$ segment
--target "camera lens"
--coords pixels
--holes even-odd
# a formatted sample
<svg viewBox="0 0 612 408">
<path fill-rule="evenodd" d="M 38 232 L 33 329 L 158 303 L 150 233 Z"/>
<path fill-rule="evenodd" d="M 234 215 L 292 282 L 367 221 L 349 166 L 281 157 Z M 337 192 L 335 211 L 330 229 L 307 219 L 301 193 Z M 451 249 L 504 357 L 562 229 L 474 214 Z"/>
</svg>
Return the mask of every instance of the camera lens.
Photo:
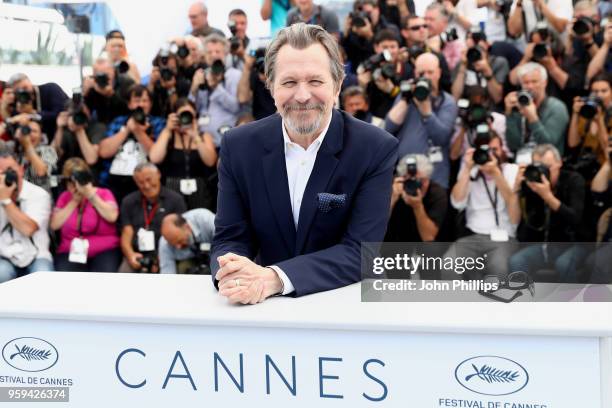
<svg viewBox="0 0 612 408">
<path fill-rule="evenodd" d="M 117 64 L 117 69 L 120 74 L 126 74 L 129 70 L 129 65 L 126 61 L 122 61 Z"/>
<path fill-rule="evenodd" d="M 94 80 L 97 85 L 101 88 L 105 88 L 109 83 L 109 78 L 107 74 L 103 73 L 99 73 L 94 76 Z"/>
<path fill-rule="evenodd" d="M 225 67 L 223 61 L 219 60 L 215 60 L 211 66 L 211 73 L 215 75 L 220 75 L 224 73 L 225 71 Z"/>
<path fill-rule="evenodd" d="M 16 172 L 12 168 L 8 168 L 4 173 L 5 177 L 4 181 L 6 186 L 10 187 L 18 181 L 18 177 Z"/>
<path fill-rule="evenodd" d="M 162 79 L 162 80 L 166 81 L 166 82 L 171 80 L 174 76 L 174 72 L 170 69 L 166 68 L 162 68 L 160 71 L 160 75 Z"/>
<path fill-rule="evenodd" d="M 184 111 L 179 114 L 179 122 L 181 127 L 185 127 L 189 126 L 193 123 L 194 117 L 194 115 L 189 111 Z"/>
<path fill-rule="evenodd" d="M 422 78 L 417 81 L 414 88 L 414 96 L 417 100 L 422 101 L 426 100 L 429 97 L 430 93 L 430 84 L 428 80 L 424 78 Z"/>
<path fill-rule="evenodd" d="M 539 61 L 546 57 L 548 53 L 548 49 L 546 44 L 542 43 L 539 43 L 534 46 L 532 54 L 533 56 L 533 60 L 535 61 Z"/>
<path fill-rule="evenodd" d="M 479 48 L 477 47 L 473 47 L 469 49 L 468 48 L 467 54 L 466 56 L 469 64 L 472 65 L 478 61 L 482 59 L 482 54 Z"/>
<path fill-rule="evenodd" d="M 532 98 L 531 94 L 527 91 L 520 91 L 517 97 L 519 105 L 523 106 L 523 107 L 527 106 L 531 103 L 532 99 Z"/>
<path fill-rule="evenodd" d="M 187 46 L 183 45 L 177 48 L 177 56 L 182 59 L 186 58 L 189 54 L 190 52 Z"/>
<path fill-rule="evenodd" d="M 80 126 L 84 125 L 87 123 L 88 119 L 84 112 L 82 111 L 78 111 L 73 114 L 72 118 L 75 125 Z"/>
<path fill-rule="evenodd" d="M 146 124 L 146 116 L 143 109 L 139 107 L 135 109 L 132 113 L 131 117 L 138 123 L 142 125 Z"/>
<path fill-rule="evenodd" d="M 474 151 L 473 158 L 474 163 L 479 164 L 477 165 L 482 165 L 490 161 L 489 150 L 489 146 L 487 145 L 481 145 Z"/>
<path fill-rule="evenodd" d="M 590 29 L 591 25 L 589 21 L 584 18 L 581 18 L 577 19 L 573 26 L 573 30 L 575 34 L 579 35 L 583 35 L 587 33 Z"/>
</svg>

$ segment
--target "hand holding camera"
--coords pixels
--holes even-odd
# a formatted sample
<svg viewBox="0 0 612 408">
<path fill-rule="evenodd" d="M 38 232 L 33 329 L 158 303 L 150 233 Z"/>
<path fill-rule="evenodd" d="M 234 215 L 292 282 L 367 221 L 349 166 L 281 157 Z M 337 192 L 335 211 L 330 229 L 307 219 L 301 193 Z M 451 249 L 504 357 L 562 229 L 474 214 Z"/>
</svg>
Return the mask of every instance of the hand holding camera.
<svg viewBox="0 0 612 408">
<path fill-rule="evenodd" d="M 61 129 L 67 127 L 68 125 L 69 116 L 69 112 L 65 111 L 59 113 L 56 119 L 56 123 L 57 127 Z"/>
<path fill-rule="evenodd" d="M 8 198 L 12 198 L 15 191 L 16 191 L 18 182 L 18 175 L 16 171 L 11 168 L 7 168 L 4 173 L 0 174 L 0 200 L 4 200 Z"/>
</svg>

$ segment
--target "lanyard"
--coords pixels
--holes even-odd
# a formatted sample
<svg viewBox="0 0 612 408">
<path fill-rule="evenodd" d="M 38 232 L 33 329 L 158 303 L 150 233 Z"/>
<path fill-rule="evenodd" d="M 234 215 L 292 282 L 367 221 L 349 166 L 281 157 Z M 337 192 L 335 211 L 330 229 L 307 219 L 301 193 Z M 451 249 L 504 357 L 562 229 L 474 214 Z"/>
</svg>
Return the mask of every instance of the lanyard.
<svg viewBox="0 0 612 408">
<path fill-rule="evenodd" d="M 498 196 L 498 192 L 497 185 L 495 188 L 493 197 L 491 194 L 484 176 L 481 176 L 487 195 L 488 198 L 492 206 L 494 211 L 495 217 L 496 226 L 500 227 L 499 226 L 499 216 L 497 210 Z"/>
<path fill-rule="evenodd" d="M 184 177 L 189 178 L 190 176 L 190 155 L 191 153 L 192 139 L 190 135 L 189 139 L 189 143 L 187 147 L 183 142 L 183 136 L 179 134 L 180 143 L 182 147 L 183 152 L 185 161 L 185 166 L 186 176 Z"/>
<path fill-rule="evenodd" d="M 147 206 L 146 199 L 143 198 L 142 201 L 143 212 L 145 225 L 145 229 L 148 230 L 151 223 L 159 207 L 159 202 L 156 202 L 151 209 L 149 213 L 147 213 Z"/>
</svg>

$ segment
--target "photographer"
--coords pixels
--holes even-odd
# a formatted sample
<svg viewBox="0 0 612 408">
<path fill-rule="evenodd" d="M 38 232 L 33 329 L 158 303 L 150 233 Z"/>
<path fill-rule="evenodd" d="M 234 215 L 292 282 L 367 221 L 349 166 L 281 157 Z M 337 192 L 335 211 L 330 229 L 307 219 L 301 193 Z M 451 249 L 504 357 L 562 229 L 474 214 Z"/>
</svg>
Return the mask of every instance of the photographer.
<svg viewBox="0 0 612 408">
<path fill-rule="evenodd" d="M 210 274 L 210 244 L 213 238 L 215 229 L 214 220 L 215 214 L 205 209 L 195 209 L 181 214 L 168 214 L 163 218 L 161 230 L 162 236 L 159 241 L 159 251 L 160 273 L 170 274 L 183 273 Z"/>
<path fill-rule="evenodd" d="M 245 62 L 246 52 L 249 46 L 250 40 L 246 34 L 248 22 L 246 13 L 241 9 L 234 9 L 230 11 L 228 18 L 228 27 L 232 35 L 233 36 L 229 39 L 230 47 L 230 52 L 225 61 L 225 65 L 242 71 Z"/>
<path fill-rule="evenodd" d="M 124 258 L 118 272 L 159 272 L 158 249 L 157 245 L 161 234 L 161 223 L 165 214 L 174 213 L 183 213 L 187 209 L 181 196 L 173 191 L 161 185 L 161 173 L 153 163 L 141 163 L 135 168 L 133 177 L 138 189 L 125 197 L 121 204 L 121 247 Z"/>
<path fill-rule="evenodd" d="M 53 147 L 46 144 L 41 143 L 42 134 L 40 122 L 35 121 L 31 121 L 27 124 L 19 127 L 15 134 L 15 139 L 17 143 L 15 147 L 15 152 L 19 163 L 24 169 L 24 179 L 42 188 L 49 193 L 51 192 L 51 174 L 55 172 L 57 165 L 58 157 Z"/>
<path fill-rule="evenodd" d="M 269 90 L 266 86 L 265 63 L 265 48 L 258 48 L 245 57 L 245 62 L 237 91 L 238 102 L 242 105 L 250 105 L 255 121 L 276 113 L 276 106 Z"/>
<path fill-rule="evenodd" d="M 487 38 L 491 44 L 498 42 L 506 42 L 508 39 L 506 21 L 508 20 L 513 0 L 476 0 L 476 4 L 478 8 L 486 7 L 486 16 L 485 33 Z"/>
<path fill-rule="evenodd" d="M 164 177 L 164 185 L 176 192 L 182 194 L 188 209 L 201 208 L 213 209 L 216 201 L 216 185 L 208 181 L 214 177 L 216 170 L 217 154 L 212 137 L 208 132 L 201 134 L 197 126 L 198 119 L 194 104 L 186 99 L 179 99 L 176 104 L 174 112 L 169 115 L 165 127 L 149 151 L 149 157 L 152 163 L 158 164 Z"/>
<path fill-rule="evenodd" d="M 568 161 L 589 183 L 602 165 L 607 159 L 608 135 L 612 133 L 612 79 L 609 73 L 596 75 L 591 82 L 590 88 L 591 94 L 587 97 L 575 97 L 568 135 L 569 156 Z"/>
<path fill-rule="evenodd" d="M 430 179 L 433 167 L 426 155 L 417 155 L 408 155 L 399 160 L 396 171 L 397 175 L 394 180 L 391 201 L 391 214 L 384 242 L 422 242 L 435 241 L 446 214 L 448 201 L 446 190 Z"/>
<path fill-rule="evenodd" d="M 191 84 L 191 80 L 179 75 L 178 68 L 177 56 L 167 50 L 162 49 L 153 61 L 153 67 L 147 88 L 152 94 L 153 103 L 151 113 L 154 116 L 166 117 L 171 111 L 178 98 L 183 98 L 188 96 Z"/>
<path fill-rule="evenodd" d="M 134 168 L 140 163 L 145 161 L 150 148 L 165 126 L 165 119 L 150 115 L 152 105 L 150 93 L 147 88 L 141 85 L 135 85 L 130 89 L 128 107 L 131 111 L 131 115 L 117 117 L 109 126 L 105 138 L 99 143 L 99 157 L 105 159 L 99 177 L 100 185 L 109 187 L 117 199 L 121 200 L 128 194 L 136 189 L 132 176 Z"/>
<path fill-rule="evenodd" d="M 452 96 L 440 90 L 439 85 L 441 71 L 438 58 L 434 54 L 424 53 L 417 58 L 415 66 L 415 75 L 418 80 L 413 83 L 404 83 L 408 89 L 403 90 L 385 120 L 385 129 L 399 138 L 399 156 L 403 158 L 406 154 L 415 153 L 426 154 L 434 167 L 431 179 L 443 187 L 448 188 L 450 169 L 448 153 L 449 145 L 457 114 L 457 106 Z"/>
<path fill-rule="evenodd" d="M 553 144 L 560 152 L 564 152 L 565 140 L 565 134 L 569 119 L 565 105 L 560 100 L 546 95 L 547 74 L 546 70 L 541 64 L 530 62 L 519 68 L 518 73 L 519 81 L 523 91 L 510 93 L 505 97 L 506 131 L 506 138 L 511 151 L 516 152 L 524 146 L 528 148 L 532 145 L 548 143 Z"/>
<path fill-rule="evenodd" d="M 91 115 L 96 121 L 107 125 L 115 118 L 129 113 L 126 102 L 128 89 L 135 83 L 130 77 L 123 75 L 117 75 L 112 63 L 108 59 L 102 58 L 97 58 L 93 65 L 93 76 L 84 78 L 83 87 L 84 100 L 91 113 Z"/>
<path fill-rule="evenodd" d="M 392 24 L 388 23 L 385 17 L 381 15 L 379 6 L 376 0 L 356 0 L 353 4 L 353 11 L 347 15 L 344 27 L 344 34 L 341 43 L 347 54 L 347 59 L 351 65 L 351 72 L 355 73 L 357 68 L 361 63 L 374 54 L 373 41 L 376 34 L 384 29 L 392 29 L 398 33 L 398 28 Z"/>
<path fill-rule="evenodd" d="M 520 209 L 517 196 L 513 192 L 512 187 L 515 183 L 519 168 L 516 164 L 507 163 L 503 151 L 502 142 L 499 136 L 491 132 L 488 142 L 466 151 L 456 184 L 452 190 L 450 200 L 453 207 L 460 211 L 465 210 L 466 227 L 471 234 L 459 239 L 447 252 L 447 256 L 458 256 L 475 257 L 487 255 L 487 265 L 495 267 L 482 272 L 504 277 L 508 274 L 507 259 L 514 251 L 516 244 L 516 227 L 520 220 Z M 445 279 L 458 279 L 458 275 L 453 272 L 446 273 Z M 479 279 L 483 278 L 475 270 L 473 275 L 469 275 L 466 279 Z"/>
<path fill-rule="evenodd" d="M 161 52 L 165 54 L 174 55 L 177 62 L 176 73 L 178 81 L 187 81 L 191 85 L 194 73 L 204 65 L 204 45 L 201 37 L 195 37 L 190 35 L 173 39 L 169 46 L 162 48 Z M 160 66 L 164 66 L 163 62 Z"/>
<path fill-rule="evenodd" d="M 487 89 L 490 99 L 496 104 L 500 103 L 503 99 L 503 87 L 509 72 L 508 62 L 502 57 L 495 56 L 489 54 L 490 45 L 487 41 L 486 35 L 478 29 L 473 28 L 467 35 L 466 44 L 467 48 L 463 52 L 460 62 L 455 69 L 452 90 L 453 97 L 458 100 L 462 97 L 466 86 L 480 86 Z"/>
<path fill-rule="evenodd" d="M 60 243 L 56 251 L 55 266 L 58 271 L 116 272 L 121 260 L 121 254 L 115 224 L 118 217 L 118 207 L 112 193 L 108 189 L 93 187 L 93 176 L 88 165 L 81 159 L 73 158 L 66 161 L 62 173 L 67 189 L 59 197 L 50 220 L 50 228 L 54 231 L 60 231 Z"/>
<path fill-rule="evenodd" d="M 598 74 L 604 71 L 608 72 L 612 71 L 612 56 L 609 51 L 612 44 L 612 19 L 607 19 L 607 22 L 601 27 L 601 31 L 603 31 L 603 39 L 601 45 L 589 63 L 587 68 L 586 79 L 589 80 Z"/>
<path fill-rule="evenodd" d="M 301 22 L 308 24 L 318 25 L 334 36 L 339 40 L 340 36 L 340 31 L 338 18 L 335 12 L 323 6 L 314 4 L 314 0 L 295 0 L 295 6 L 287 13 L 286 26 Z"/>
<path fill-rule="evenodd" d="M 41 188 L 32 184 L 23 178 L 24 170 L 17 162 L 16 158 L 8 152 L 4 151 L 0 153 L 0 282 L 4 282 L 21 275 L 39 271 L 53 271 L 52 255 L 49 251 L 50 240 L 47 230 L 51 207 L 51 196 Z"/>
<path fill-rule="evenodd" d="M 209 25 L 208 20 L 208 9 L 203 1 L 197 1 L 192 3 L 188 11 L 188 17 L 190 21 L 191 29 L 191 35 L 197 37 L 205 37 L 213 33 L 224 36 L 222 31 Z"/>
<path fill-rule="evenodd" d="M 399 57 L 399 37 L 394 31 L 386 29 L 379 32 L 374 39 L 374 49 L 376 54 L 368 59 L 358 67 L 357 72 L 359 85 L 366 90 L 371 106 L 372 114 L 379 117 L 385 117 L 393 105 L 395 99 L 399 92 L 398 81 L 403 78 L 403 64 Z"/>
<path fill-rule="evenodd" d="M 211 34 L 204 39 L 206 69 L 198 69 L 193 78 L 191 90 L 191 94 L 194 98 L 201 120 L 200 131 L 210 133 L 213 137 L 216 146 L 220 146 L 221 136 L 219 129 L 224 126 L 234 126 L 240 111 L 240 106 L 237 96 L 237 90 L 241 75 L 241 72 L 231 67 L 225 67 L 223 61 L 227 58 L 228 44 L 226 39 L 215 34 Z"/>
<path fill-rule="evenodd" d="M 2 108 L 7 110 L 2 112 L 2 115 L 5 119 L 16 115 L 19 122 L 21 118 L 20 114 L 27 114 L 38 113 L 42 118 L 42 130 L 45 135 L 54 135 L 56 126 L 55 123 L 57 114 L 62 111 L 65 103 L 68 98 L 61 88 L 55 83 L 48 83 L 38 86 L 34 86 L 25 74 L 20 73 L 12 75 L 7 83 L 8 87 L 4 92 L 2 98 Z"/>
<path fill-rule="evenodd" d="M 57 130 L 54 138 L 51 144 L 57 155 L 58 159 L 57 168 L 62 169 L 66 160 L 73 157 L 77 157 L 83 159 L 91 167 L 96 178 L 98 173 L 99 145 L 106 135 L 106 126 L 102 123 L 92 120 L 88 107 L 79 101 L 73 93 L 73 99 L 67 103 L 67 109 L 59 114 L 57 118 Z"/>
<path fill-rule="evenodd" d="M 591 271 L 589 283 L 600 284 L 612 284 L 612 183 L 611 179 L 612 171 L 612 141 L 611 139 L 606 150 L 607 154 L 607 159 L 602 165 L 593 180 L 591 186 L 591 193 L 596 206 L 600 210 L 595 212 L 597 213 L 597 235 L 598 249 L 586 259 L 587 270 Z"/>
<path fill-rule="evenodd" d="M 538 22 L 546 22 L 548 26 L 560 34 L 564 32 L 568 22 L 572 19 L 573 7 L 572 0 L 514 0 L 507 23 L 508 33 L 512 38 L 518 38 L 517 43 L 517 47 L 522 50 L 524 49 L 528 35 L 535 27 Z"/>
<path fill-rule="evenodd" d="M 369 104 L 367 96 L 363 88 L 356 86 L 350 86 L 343 91 L 341 95 L 342 106 L 345 111 L 356 118 L 379 127 L 384 128 L 384 119 L 372 115 L 369 111 Z"/>
<path fill-rule="evenodd" d="M 560 282 L 565 283 L 577 282 L 577 265 L 585 257 L 584 249 L 577 246 L 545 245 L 549 243 L 575 242 L 577 231 L 582 220 L 584 204 L 585 188 L 585 181 L 578 173 L 562 169 L 562 161 L 559 151 L 551 144 L 537 145 L 533 152 L 533 164 L 529 166 L 522 165 L 513 188 L 521 202 L 522 212 L 522 220 L 518 229 L 518 239 L 523 242 L 542 242 L 543 244 L 532 245 L 522 249 L 511 257 L 509 261 L 510 271 L 524 271 L 533 275 L 539 270 L 553 265 L 560 276 Z"/>
<path fill-rule="evenodd" d="M 433 2 L 427 6 L 425 13 L 425 21 L 427 25 L 429 38 L 428 45 L 432 50 L 443 54 L 450 69 L 454 70 L 455 66 L 459 63 L 463 50 L 465 47 L 464 40 L 459 38 L 456 29 L 448 27 L 450 17 L 444 5 L 438 2 Z"/>
<path fill-rule="evenodd" d="M 106 35 L 105 52 L 116 71 L 116 76 L 129 76 L 135 83 L 139 84 L 141 80 L 140 74 L 137 67 L 133 62 L 129 61 L 125 38 L 122 32 L 118 30 L 111 30 Z"/>
</svg>

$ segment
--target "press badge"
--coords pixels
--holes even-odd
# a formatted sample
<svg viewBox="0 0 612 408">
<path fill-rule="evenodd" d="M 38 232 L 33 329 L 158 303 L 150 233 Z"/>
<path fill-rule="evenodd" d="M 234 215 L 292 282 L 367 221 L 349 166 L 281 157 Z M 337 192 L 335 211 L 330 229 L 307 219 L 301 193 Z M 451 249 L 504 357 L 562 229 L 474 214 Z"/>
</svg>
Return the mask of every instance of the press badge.
<svg viewBox="0 0 612 408">
<path fill-rule="evenodd" d="M 431 163 L 438 163 L 443 161 L 443 155 L 440 147 L 438 146 L 433 146 L 429 148 L 428 155 L 429 159 Z"/>
<path fill-rule="evenodd" d="M 491 232 L 491 241 L 498 242 L 505 242 L 509 241 L 509 236 L 507 231 L 498 227 L 495 227 Z"/>
<path fill-rule="evenodd" d="M 198 119 L 198 123 L 199 127 L 204 127 L 209 125 L 211 121 L 211 119 L 209 115 L 208 114 L 204 114 Z"/>
<path fill-rule="evenodd" d="M 85 264 L 87 263 L 87 258 L 89 243 L 87 239 L 75 238 L 71 241 L 69 257 L 69 262 Z"/>
<path fill-rule="evenodd" d="M 49 179 L 50 187 L 53 188 L 58 187 L 59 183 L 58 181 L 58 177 L 55 175 L 51 175 Z"/>
<path fill-rule="evenodd" d="M 138 245 L 139 251 L 143 252 L 154 251 L 155 249 L 155 238 L 154 231 L 143 229 L 145 228 L 140 228 L 137 233 L 138 241 Z"/>
<path fill-rule="evenodd" d="M 180 182 L 180 190 L 182 194 L 186 195 L 190 195 L 195 192 L 197 191 L 197 184 L 195 179 L 181 179 Z"/>
</svg>

